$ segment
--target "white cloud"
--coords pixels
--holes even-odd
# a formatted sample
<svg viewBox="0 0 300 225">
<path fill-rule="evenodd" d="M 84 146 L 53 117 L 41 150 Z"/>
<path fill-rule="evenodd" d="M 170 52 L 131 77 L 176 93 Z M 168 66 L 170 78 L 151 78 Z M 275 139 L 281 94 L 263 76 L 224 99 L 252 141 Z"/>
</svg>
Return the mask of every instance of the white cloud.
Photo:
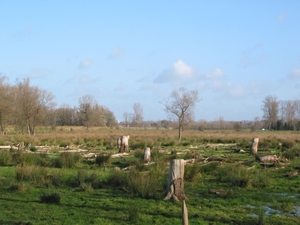
<svg viewBox="0 0 300 225">
<path fill-rule="evenodd" d="M 245 92 L 242 86 L 238 85 L 237 85 L 233 87 L 229 90 L 229 95 L 233 97 L 237 97 L 244 96 L 245 94 Z"/>
<path fill-rule="evenodd" d="M 91 64 L 91 60 L 85 60 L 81 62 L 78 67 L 80 69 L 85 69 L 89 68 Z"/>
<path fill-rule="evenodd" d="M 300 78 L 300 69 L 296 68 L 298 69 L 294 69 L 289 72 L 287 76 L 289 77 L 287 78 Z"/>
<path fill-rule="evenodd" d="M 206 78 L 214 79 L 216 78 L 220 78 L 224 76 L 224 74 L 222 70 L 218 68 L 216 68 L 213 72 L 209 73 L 206 74 Z"/>
<path fill-rule="evenodd" d="M 181 60 L 178 60 L 177 62 L 173 64 L 174 74 L 178 76 L 180 78 L 191 78 L 193 74 L 193 69 L 187 65 Z"/>
<path fill-rule="evenodd" d="M 124 54 L 124 50 L 121 48 L 116 48 L 109 54 L 109 58 L 114 59 L 119 58 Z"/>
<path fill-rule="evenodd" d="M 210 87 L 214 88 L 215 89 L 221 89 L 224 85 L 222 81 L 217 80 L 213 81 L 210 85 Z"/>
<path fill-rule="evenodd" d="M 173 64 L 171 68 L 164 70 L 161 74 L 157 76 L 154 80 L 155 83 L 161 83 L 170 82 L 175 83 L 180 82 L 187 81 L 191 80 L 194 76 L 194 72 L 193 68 L 184 63 L 182 60 L 179 60 Z"/>
</svg>

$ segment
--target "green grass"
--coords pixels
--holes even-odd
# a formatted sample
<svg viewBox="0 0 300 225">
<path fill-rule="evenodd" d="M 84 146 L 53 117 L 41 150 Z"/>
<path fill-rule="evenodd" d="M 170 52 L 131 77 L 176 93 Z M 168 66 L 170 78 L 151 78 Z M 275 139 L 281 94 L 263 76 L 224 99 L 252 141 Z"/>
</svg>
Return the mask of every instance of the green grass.
<svg viewBox="0 0 300 225">
<path fill-rule="evenodd" d="M 232 137 L 228 132 L 211 133 L 209 138 L 199 136 L 197 132 L 192 136 L 185 137 L 180 145 L 173 141 L 176 139 L 167 132 L 158 131 L 159 135 L 152 139 L 150 134 L 146 136 L 146 131 L 138 131 L 145 137 L 133 136 L 134 147 L 127 157 L 119 158 L 103 157 L 119 151 L 115 148 L 102 149 L 103 146 L 111 146 L 115 138 L 113 134 L 106 137 L 95 136 L 84 138 L 74 131 L 75 137 L 44 138 L 48 143 L 71 144 L 74 140 L 91 148 L 102 156 L 88 160 L 81 158 L 80 154 L 74 153 L 60 153 L 55 149 L 51 154 L 6 152 L 0 155 L 0 211 L 6 213 L 0 213 L 0 224 L 8 225 L 21 224 L 170 224 L 181 224 L 181 203 L 171 200 L 167 201 L 163 200 L 165 194 L 169 168 L 168 163 L 172 157 L 191 159 L 194 155 L 203 156 L 195 159 L 197 163 L 185 166 L 185 193 L 188 198 L 186 202 L 189 216 L 189 224 L 241 224 L 245 225 L 260 224 L 300 224 L 300 216 L 292 213 L 300 207 L 300 177 L 289 178 L 287 174 L 292 171 L 299 170 L 300 160 L 298 154 L 293 154 L 290 160 L 273 167 L 264 167 L 251 155 L 245 147 L 251 142 L 251 138 L 244 137 Z M 290 155 L 300 147 L 298 142 L 290 140 L 285 143 L 284 151 L 276 146 L 281 138 L 266 137 L 262 143 L 264 151 L 259 151 L 259 155 L 275 154 L 281 155 L 288 151 Z M 143 148 L 146 144 L 153 146 L 151 160 L 157 164 L 145 166 L 142 162 Z M 235 147 L 244 148 L 245 153 L 234 153 L 229 146 L 219 145 L 207 148 L 208 139 L 211 144 L 240 142 Z M 222 194 L 217 195 L 210 192 L 211 188 L 222 190 Z M 39 143 L 38 137 L 30 143 Z"/>
</svg>

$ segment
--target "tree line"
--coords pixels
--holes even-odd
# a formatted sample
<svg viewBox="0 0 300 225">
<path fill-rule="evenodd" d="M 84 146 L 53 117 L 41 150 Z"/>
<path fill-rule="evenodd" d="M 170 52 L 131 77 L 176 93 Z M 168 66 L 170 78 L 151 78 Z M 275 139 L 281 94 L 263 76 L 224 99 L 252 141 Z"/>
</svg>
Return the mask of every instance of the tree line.
<svg viewBox="0 0 300 225">
<path fill-rule="evenodd" d="M 182 88 L 173 91 L 169 97 L 160 103 L 165 106 L 165 111 L 169 116 L 169 120 L 148 121 L 144 121 L 143 114 L 143 108 L 140 102 L 133 105 L 133 113 L 124 112 L 123 117 L 124 120 L 120 124 L 116 119 L 113 112 L 106 107 L 99 104 L 93 96 L 89 95 L 85 95 L 79 98 L 78 106 L 72 107 L 66 104 L 56 107 L 53 94 L 36 86 L 31 85 L 29 77 L 17 82 L 14 86 L 8 83 L 6 77 L 2 76 L 0 79 L 0 132 L 3 134 L 7 125 L 12 125 L 16 130 L 33 135 L 35 134 L 35 127 L 39 125 L 45 126 L 49 126 L 54 129 L 58 126 L 85 126 L 87 130 L 92 126 L 100 126 L 104 127 L 117 126 L 124 126 L 164 128 L 169 129 L 171 128 L 178 129 L 178 135 L 180 141 L 182 129 L 196 129 L 200 130 L 213 129 L 223 130 L 232 129 L 239 131 L 243 129 L 248 129 L 255 130 L 263 128 L 270 130 L 300 130 L 300 100 L 278 100 L 276 96 L 267 96 L 262 102 L 263 120 L 256 116 L 253 121 L 225 121 L 221 115 L 217 120 L 209 122 L 205 120 L 193 121 L 195 103 L 199 102 L 198 93 L 195 89 L 190 91 Z"/>
<path fill-rule="evenodd" d="M 262 107 L 263 113 L 263 118 L 265 122 L 265 125 L 268 130 L 299 130 L 300 128 L 300 100 L 280 100 L 275 96 L 268 95 L 265 99 L 264 99 Z"/>
<path fill-rule="evenodd" d="M 0 132 L 4 134 L 6 125 L 13 125 L 15 129 L 33 135 L 35 134 L 35 126 L 40 125 L 49 126 L 53 128 L 57 126 L 85 126 L 88 130 L 90 126 L 111 126 L 116 124 L 116 120 L 114 114 L 108 108 L 97 103 L 97 102 L 91 95 L 86 95 L 80 98 L 78 106 L 72 107 L 66 104 L 63 105 L 57 108 L 55 103 L 53 94 L 36 86 L 31 86 L 29 77 L 21 81 L 17 81 L 15 85 L 12 85 L 6 82 L 6 77 L 0 77 Z"/>
</svg>

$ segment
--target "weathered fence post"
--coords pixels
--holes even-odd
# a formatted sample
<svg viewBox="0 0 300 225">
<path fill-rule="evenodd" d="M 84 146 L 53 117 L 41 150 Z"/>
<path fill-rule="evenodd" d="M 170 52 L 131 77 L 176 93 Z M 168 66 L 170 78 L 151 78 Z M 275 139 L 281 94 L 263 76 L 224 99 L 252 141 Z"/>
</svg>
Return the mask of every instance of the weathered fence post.
<svg viewBox="0 0 300 225">
<path fill-rule="evenodd" d="M 172 198 L 176 200 L 177 201 L 182 201 L 182 224 L 184 225 L 188 225 L 188 213 L 185 201 L 187 198 L 184 192 L 184 160 L 182 159 L 175 159 L 170 161 L 170 167 L 168 184 L 167 193 L 166 197 L 163 199 L 168 200 Z"/>
<path fill-rule="evenodd" d="M 149 147 L 146 147 L 144 150 L 144 162 L 145 162 L 149 163 L 151 160 L 151 151 Z"/>
<path fill-rule="evenodd" d="M 253 138 L 253 139 L 250 149 L 250 154 L 256 155 L 257 153 L 258 146 L 259 138 Z"/>
</svg>

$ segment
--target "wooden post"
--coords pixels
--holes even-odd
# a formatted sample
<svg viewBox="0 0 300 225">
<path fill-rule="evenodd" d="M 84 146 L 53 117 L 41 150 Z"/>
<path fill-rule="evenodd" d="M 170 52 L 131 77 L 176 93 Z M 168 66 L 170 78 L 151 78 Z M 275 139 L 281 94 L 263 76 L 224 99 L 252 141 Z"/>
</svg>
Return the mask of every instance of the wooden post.
<svg viewBox="0 0 300 225">
<path fill-rule="evenodd" d="M 149 147 L 146 147 L 144 150 L 144 162 L 145 162 L 149 163 L 151 160 L 151 151 Z"/>
<path fill-rule="evenodd" d="M 250 154 L 256 155 L 257 153 L 258 146 L 259 138 L 253 138 L 253 139 L 250 149 Z"/>
<path fill-rule="evenodd" d="M 188 213 L 185 201 L 187 198 L 184 192 L 184 160 L 182 159 L 175 159 L 170 161 L 170 165 L 169 178 L 168 183 L 167 194 L 164 200 L 168 200 L 172 198 L 176 200 L 177 201 L 182 201 L 182 224 L 184 225 L 188 225 Z"/>
<path fill-rule="evenodd" d="M 182 202 L 182 225 L 188 225 L 188 212 L 185 201 L 184 199 Z"/>
</svg>

